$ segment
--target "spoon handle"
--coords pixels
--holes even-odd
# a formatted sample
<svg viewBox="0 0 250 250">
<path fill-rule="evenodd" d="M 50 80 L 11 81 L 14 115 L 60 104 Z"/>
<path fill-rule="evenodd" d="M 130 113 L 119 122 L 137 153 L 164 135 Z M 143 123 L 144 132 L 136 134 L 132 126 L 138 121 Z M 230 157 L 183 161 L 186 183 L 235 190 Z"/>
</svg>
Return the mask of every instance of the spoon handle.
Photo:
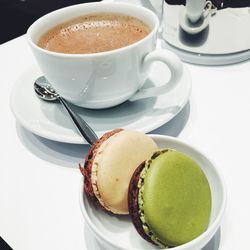
<svg viewBox="0 0 250 250">
<path fill-rule="evenodd" d="M 96 134 L 86 122 L 76 113 L 71 109 L 69 105 L 65 99 L 59 96 L 58 95 L 58 99 L 68 112 L 69 115 L 80 133 L 89 144 L 92 145 L 98 140 L 98 136 Z"/>
</svg>

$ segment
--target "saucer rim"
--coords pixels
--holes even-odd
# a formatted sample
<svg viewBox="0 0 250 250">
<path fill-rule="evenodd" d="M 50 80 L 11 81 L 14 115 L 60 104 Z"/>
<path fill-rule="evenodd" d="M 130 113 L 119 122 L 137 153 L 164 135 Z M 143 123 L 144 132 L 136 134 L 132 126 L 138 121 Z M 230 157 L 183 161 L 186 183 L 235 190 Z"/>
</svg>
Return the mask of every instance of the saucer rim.
<svg viewBox="0 0 250 250">
<path fill-rule="evenodd" d="M 58 142 L 66 143 L 71 144 L 88 144 L 86 140 L 82 138 L 79 134 L 75 133 L 71 135 L 65 134 L 66 135 L 58 134 L 52 131 L 36 127 L 31 124 L 18 113 L 16 106 L 16 102 L 15 98 L 17 89 L 23 83 L 22 79 L 25 79 L 30 72 L 35 72 L 41 71 L 38 65 L 33 65 L 25 69 L 22 74 L 18 77 L 14 84 L 13 84 L 9 100 L 10 107 L 13 114 L 17 121 L 26 129 L 34 134 L 39 136 L 43 138 Z M 164 119 L 163 118 L 156 122 L 154 119 L 154 122 L 147 125 L 138 129 L 142 132 L 148 133 L 158 128 L 167 123 L 175 117 L 185 106 L 188 102 L 190 98 L 192 89 L 192 80 L 191 75 L 187 67 L 183 63 L 183 74 L 180 80 L 181 81 L 185 80 L 187 92 L 185 96 L 179 106 L 180 108 L 175 113 L 168 117 Z M 96 132 L 98 136 L 101 136 L 103 131 Z M 159 99 L 159 96 L 155 97 Z"/>
</svg>

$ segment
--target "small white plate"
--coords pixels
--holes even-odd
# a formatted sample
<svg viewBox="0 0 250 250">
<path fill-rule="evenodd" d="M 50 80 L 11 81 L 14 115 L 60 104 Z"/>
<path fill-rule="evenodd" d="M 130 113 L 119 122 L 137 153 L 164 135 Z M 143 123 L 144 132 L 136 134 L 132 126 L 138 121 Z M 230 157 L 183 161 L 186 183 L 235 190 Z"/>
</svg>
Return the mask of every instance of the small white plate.
<svg viewBox="0 0 250 250">
<path fill-rule="evenodd" d="M 180 112 L 187 102 L 189 98 L 191 90 L 191 77 L 186 67 L 184 67 L 184 73 L 178 85 L 168 93 L 157 97 L 144 99 L 133 102 L 126 102 L 113 108 L 100 110 L 95 110 L 85 109 L 74 106 L 73 109 L 91 126 L 99 137 L 106 132 L 115 128 L 121 128 L 141 131 L 145 133 L 149 132 L 159 127 L 173 118 Z M 32 67 L 25 72 L 17 81 L 13 87 L 10 99 L 11 108 L 16 118 L 21 125 L 33 133 L 45 138 L 61 142 L 79 144 L 87 143 L 78 133 L 67 113 L 59 103 L 50 103 L 40 100 L 35 94 L 33 88 L 34 81 L 42 74 L 38 67 Z M 169 79 L 170 73 L 163 64 L 157 62 L 152 65 L 147 83 L 148 86 L 155 84 L 160 84 Z"/>
<path fill-rule="evenodd" d="M 83 193 L 83 181 L 81 181 L 79 193 L 80 204 L 84 219 L 85 222 L 91 230 L 93 234 L 103 247 L 107 247 L 104 249 L 135 250 L 147 250 L 160 249 L 141 238 L 135 229 L 129 217 L 130 216 L 119 216 L 111 215 L 99 209 L 97 209 L 91 204 Z M 212 208 L 209 225 L 206 231 L 194 240 L 180 246 L 173 248 L 175 250 L 200 250 L 210 241 L 217 231 L 219 227 L 225 210 L 226 202 L 226 197 L 225 184 L 215 165 L 201 152 L 189 145 L 175 138 L 161 135 L 149 135 L 156 143 L 159 148 L 173 148 L 186 154 L 193 158 L 199 165 L 207 177 L 210 185 L 212 196 Z"/>
</svg>

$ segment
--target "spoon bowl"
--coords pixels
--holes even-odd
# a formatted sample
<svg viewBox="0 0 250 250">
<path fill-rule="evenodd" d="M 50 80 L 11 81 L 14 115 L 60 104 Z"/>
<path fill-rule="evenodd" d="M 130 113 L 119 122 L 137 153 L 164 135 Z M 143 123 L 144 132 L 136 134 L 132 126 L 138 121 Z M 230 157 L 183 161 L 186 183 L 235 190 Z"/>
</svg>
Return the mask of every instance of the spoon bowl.
<svg viewBox="0 0 250 250">
<path fill-rule="evenodd" d="M 34 86 L 35 93 L 42 99 L 46 101 L 57 101 L 59 96 L 51 86 L 50 84 L 44 76 L 41 76 L 35 81 Z"/>
</svg>

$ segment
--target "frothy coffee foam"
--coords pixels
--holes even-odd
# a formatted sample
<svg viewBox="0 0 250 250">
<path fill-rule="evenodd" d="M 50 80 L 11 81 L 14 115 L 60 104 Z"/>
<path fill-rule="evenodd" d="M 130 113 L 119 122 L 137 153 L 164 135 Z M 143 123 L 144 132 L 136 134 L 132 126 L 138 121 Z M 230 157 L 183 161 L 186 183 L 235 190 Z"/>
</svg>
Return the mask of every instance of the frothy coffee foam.
<svg viewBox="0 0 250 250">
<path fill-rule="evenodd" d="M 97 14 L 78 17 L 56 26 L 42 35 L 38 42 L 38 46 L 47 50 L 57 52 L 75 54 L 81 54 L 102 52 L 116 49 L 127 46 L 136 42 L 148 35 L 150 31 L 149 27 L 137 18 L 119 14 L 106 13 Z"/>
</svg>

